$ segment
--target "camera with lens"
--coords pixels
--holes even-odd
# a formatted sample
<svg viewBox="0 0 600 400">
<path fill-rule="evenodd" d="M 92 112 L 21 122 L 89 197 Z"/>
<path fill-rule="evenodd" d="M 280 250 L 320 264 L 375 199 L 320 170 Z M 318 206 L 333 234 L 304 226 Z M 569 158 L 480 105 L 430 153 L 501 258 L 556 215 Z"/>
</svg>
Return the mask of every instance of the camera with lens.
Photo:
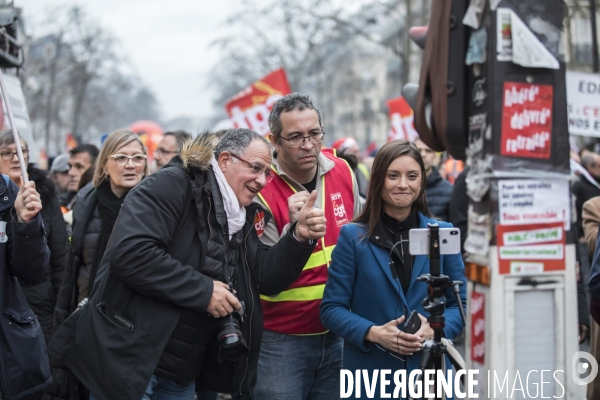
<svg viewBox="0 0 600 400">
<path fill-rule="evenodd" d="M 219 362 L 228 361 L 236 361 L 243 355 L 248 353 L 247 345 L 240 329 L 240 320 L 243 321 L 243 317 L 245 314 L 245 305 L 243 301 L 239 301 L 242 307 L 240 310 L 236 310 L 231 314 L 227 316 L 216 319 L 215 329 L 217 337 L 217 342 L 219 346 L 218 359 Z M 235 295 L 235 294 L 231 289 L 231 293 Z"/>
</svg>

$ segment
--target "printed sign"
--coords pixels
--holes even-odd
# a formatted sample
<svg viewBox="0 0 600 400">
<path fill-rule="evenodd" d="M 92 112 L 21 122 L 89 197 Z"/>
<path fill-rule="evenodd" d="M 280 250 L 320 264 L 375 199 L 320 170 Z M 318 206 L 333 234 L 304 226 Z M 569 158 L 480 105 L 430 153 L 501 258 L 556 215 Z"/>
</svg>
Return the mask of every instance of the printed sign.
<svg viewBox="0 0 600 400">
<path fill-rule="evenodd" d="M 387 142 L 398 139 L 405 139 L 412 142 L 419 138 L 419 136 L 414 126 L 414 112 L 403 97 L 399 97 L 386 102 L 389 110 L 390 128 Z"/>
<path fill-rule="evenodd" d="M 515 247 L 507 246 L 503 246 L 499 247 L 499 256 L 501 260 L 510 260 L 517 259 L 530 260 L 549 259 L 558 260 L 564 258 L 564 245 L 532 245 L 530 246 L 519 246 Z"/>
<path fill-rule="evenodd" d="M 334 216 L 337 226 L 339 227 L 347 223 L 348 223 L 349 219 L 347 215 L 341 194 L 340 192 L 331 194 L 331 199 L 333 204 L 333 208 Z"/>
<path fill-rule="evenodd" d="M 483 365 L 485 360 L 485 294 L 473 291 L 471 293 L 470 311 L 471 317 L 471 360 Z"/>
<path fill-rule="evenodd" d="M 600 75 L 596 74 L 579 72 L 566 71 L 566 82 L 569 124 L 569 134 L 600 137 Z"/>
<path fill-rule="evenodd" d="M 5 243 L 9 240 L 8 239 L 6 232 L 6 226 L 7 222 L 5 221 L 0 221 L 0 243 Z"/>
<path fill-rule="evenodd" d="M 563 231 L 562 227 L 553 227 L 551 228 L 547 228 L 534 230 L 511 232 L 505 233 L 503 239 L 504 243 L 509 246 L 516 245 L 533 244 L 547 242 L 557 240 L 562 240 Z"/>
<path fill-rule="evenodd" d="M 256 231 L 259 238 L 264 234 L 265 224 L 265 216 L 264 211 L 261 211 L 257 210 L 254 219 L 254 226 Z"/>
<path fill-rule="evenodd" d="M 244 89 L 232 98 L 225 106 L 227 112 L 231 118 L 235 127 L 250 129 L 264 136 L 269 134 L 268 117 L 274 103 L 291 92 L 285 73 L 282 68 L 272 72 L 263 78 Z"/>
<path fill-rule="evenodd" d="M 514 275 L 525 275 L 538 274 L 543 273 L 544 269 L 544 263 L 524 262 L 511 262 L 510 267 L 510 273 Z"/>
<path fill-rule="evenodd" d="M 468 233 L 464 245 L 464 249 L 469 253 L 480 255 L 486 257 L 488 256 L 489 248 L 489 244 L 491 236 L 491 225 L 489 215 L 490 214 L 480 215 L 474 212 L 472 206 L 469 206 L 468 215 Z"/>
<path fill-rule="evenodd" d="M 498 8 L 497 13 L 497 61 L 511 61 L 516 64 L 526 67 L 540 68 L 559 69 L 559 62 L 554 56 L 530 29 L 528 25 L 523 22 L 515 12 L 508 8 Z"/>
<path fill-rule="evenodd" d="M 546 224 L 533 224 L 528 226 L 504 225 L 497 225 L 497 241 L 499 260 L 499 273 L 504 274 L 514 274 L 518 275 L 537 274 L 550 271 L 565 270 L 565 231 L 563 222 L 555 222 Z"/>
<path fill-rule="evenodd" d="M 552 120 L 553 86 L 549 85 L 542 85 L 514 82 L 504 82 L 501 140 L 501 155 L 534 158 L 541 158 L 546 159 L 550 158 L 551 146 Z"/>
<path fill-rule="evenodd" d="M 498 180 L 499 214 L 500 223 L 504 225 L 517 225 L 543 223 L 563 222 L 566 230 L 570 229 L 570 202 L 568 181 L 564 180 Z"/>
</svg>

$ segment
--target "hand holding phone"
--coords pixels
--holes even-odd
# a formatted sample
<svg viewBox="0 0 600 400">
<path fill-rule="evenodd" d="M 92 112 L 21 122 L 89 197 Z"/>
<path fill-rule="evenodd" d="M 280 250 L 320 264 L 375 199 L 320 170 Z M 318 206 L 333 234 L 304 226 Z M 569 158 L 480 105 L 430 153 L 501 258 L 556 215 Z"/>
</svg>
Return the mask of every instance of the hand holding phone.
<svg viewBox="0 0 600 400">
<path fill-rule="evenodd" d="M 414 334 L 419 331 L 419 330 L 421 326 L 421 320 L 417 311 L 413 310 L 407 319 L 404 326 L 404 332 L 410 334 Z"/>
</svg>

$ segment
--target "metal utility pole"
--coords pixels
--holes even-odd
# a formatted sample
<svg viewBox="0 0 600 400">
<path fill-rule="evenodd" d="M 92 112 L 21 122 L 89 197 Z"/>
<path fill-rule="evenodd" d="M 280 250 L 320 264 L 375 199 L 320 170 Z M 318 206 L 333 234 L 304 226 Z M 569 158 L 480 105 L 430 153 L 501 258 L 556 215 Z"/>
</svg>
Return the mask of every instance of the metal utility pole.
<svg viewBox="0 0 600 400">
<path fill-rule="evenodd" d="M 591 23 L 592 45 L 592 52 L 593 72 L 600 72 L 599 58 L 598 41 L 597 33 L 596 12 L 596 0 L 590 0 L 590 19 Z"/>
</svg>

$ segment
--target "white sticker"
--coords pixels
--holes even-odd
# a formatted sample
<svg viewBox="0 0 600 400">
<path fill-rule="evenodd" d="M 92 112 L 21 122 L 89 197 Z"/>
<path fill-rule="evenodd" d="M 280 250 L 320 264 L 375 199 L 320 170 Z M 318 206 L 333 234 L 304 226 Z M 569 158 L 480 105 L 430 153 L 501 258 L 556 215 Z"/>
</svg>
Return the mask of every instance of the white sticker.
<svg viewBox="0 0 600 400">
<path fill-rule="evenodd" d="M 546 228 L 533 230 L 507 232 L 503 234 L 503 243 L 508 246 L 515 245 L 534 244 L 539 243 L 560 241 L 563 237 L 563 231 L 562 227 L 554 227 L 550 228 Z"/>
<path fill-rule="evenodd" d="M 570 230 L 570 213 L 571 205 L 569 193 L 569 182 L 565 180 L 502 180 L 498 182 L 499 219 L 502 225 L 517 225 L 560 222 L 564 222 L 565 230 Z"/>
<path fill-rule="evenodd" d="M 564 246 L 561 244 L 557 244 L 553 245 L 541 245 L 519 246 L 503 246 L 499 247 L 499 258 L 505 260 L 523 259 L 526 260 L 559 260 L 563 259 L 564 251 Z"/>
<path fill-rule="evenodd" d="M 5 221 L 0 221 L 0 243 L 5 243 L 9 240 L 8 239 L 6 232 L 6 226 L 7 222 Z"/>
<path fill-rule="evenodd" d="M 514 262 L 511 262 L 510 266 L 511 270 L 511 274 L 515 274 L 519 275 L 524 274 L 538 274 L 543 273 L 544 269 L 544 263 Z"/>
</svg>

